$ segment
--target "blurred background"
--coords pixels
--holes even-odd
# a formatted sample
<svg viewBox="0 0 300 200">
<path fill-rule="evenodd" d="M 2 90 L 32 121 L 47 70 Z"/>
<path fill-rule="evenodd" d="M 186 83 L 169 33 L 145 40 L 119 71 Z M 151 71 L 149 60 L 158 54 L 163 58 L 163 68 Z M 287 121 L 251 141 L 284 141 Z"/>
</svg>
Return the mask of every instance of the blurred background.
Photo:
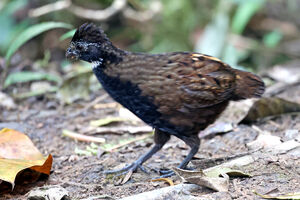
<svg viewBox="0 0 300 200">
<path fill-rule="evenodd" d="M 116 46 L 131 51 L 157 53 L 175 51 L 193 51 L 211 55 L 219 58 L 234 67 L 262 73 L 272 66 L 300 58 L 300 36 L 299 32 L 300 24 L 300 1 L 296 0 L 194 0 L 185 1 L 163 0 L 88 0 L 84 1 L 74 0 L 0 0 L 0 58 L 1 90 L 19 99 L 46 94 L 53 94 L 64 103 L 70 103 L 82 98 L 88 98 L 90 91 L 97 90 L 100 86 L 92 76 L 90 66 L 86 63 L 71 63 L 65 59 L 65 51 L 73 34 L 75 28 L 86 22 L 92 22 L 102 26 L 106 33 Z"/>
</svg>

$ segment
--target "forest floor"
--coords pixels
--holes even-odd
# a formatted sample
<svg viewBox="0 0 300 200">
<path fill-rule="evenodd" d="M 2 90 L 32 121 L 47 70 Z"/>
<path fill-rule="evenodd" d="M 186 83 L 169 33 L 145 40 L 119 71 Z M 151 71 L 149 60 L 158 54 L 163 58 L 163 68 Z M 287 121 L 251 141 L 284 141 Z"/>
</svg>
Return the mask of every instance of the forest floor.
<svg viewBox="0 0 300 200">
<path fill-rule="evenodd" d="M 103 170 L 119 168 L 133 161 L 150 148 L 153 142 L 153 136 L 141 133 L 131 134 L 127 133 L 121 134 L 116 133 L 98 134 L 92 136 L 102 137 L 106 139 L 106 143 L 113 144 L 132 138 L 137 138 L 145 135 L 144 138 L 123 146 L 113 152 L 109 153 L 98 150 L 97 155 L 79 155 L 78 149 L 85 150 L 91 143 L 75 141 L 71 138 L 61 135 L 64 129 L 81 133 L 90 126 L 90 121 L 113 116 L 119 116 L 119 107 L 111 98 L 107 96 L 103 90 L 99 90 L 91 95 L 91 99 L 102 97 L 98 102 L 91 104 L 92 100 L 87 101 L 81 100 L 69 105 L 62 106 L 56 98 L 48 96 L 33 97 L 18 101 L 16 109 L 10 110 L 3 108 L 0 117 L 0 128 L 11 128 L 26 133 L 41 152 L 45 155 L 52 154 L 53 158 L 53 166 L 49 177 L 41 176 L 33 183 L 16 184 L 13 192 L 9 191 L 1 195 L 0 199 L 25 199 L 25 194 L 35 188 L 47 185 L 52 186 L 57 185 L 67 190 L 71 199 L 81 199 L 98 196 L 97 199 L 106 198 L 117 199 L 170 186 L 166 181 L 150 182 L 151 178 L 159 176 L 158 171 L 163 168 L 171 168 L 177 166 L 188 152 L 188 147 L 181 141 L 176 138 L 172 137 L 162 150 L 156 154 L 144 165 L 150 173 L 146 174 L 139 170 L 133 174 L 130 180 L 124 184 L 110 176 L 103 174 Z M 240 177 L 230 178 L 228 192 L 216 192 L 203 186 L 187 195 L 194 199 L 202 199 L 203 196 L 212 199 L 219 199 L 221 195 L 223 199 L 262 199 L 254 191 L 261 194 L 276 193 L 288 193 L 299 192 L 300 184 L 300 147 L 281 153 L 268 153 L 264 149 L 256 152 L 256 156 L 259 152 L 263 155 L 241 170 L 252 175 L 251 177 Z M 282 142 L 294 139 L 290 137 L 299 137 L 300 123 L 300 113 L 291 113 L 268 118 L 249 125 L 237 125 L 229 132 L 202 139 L 199 152 L 195 156 L 194 161 L 205 159 L 210 159 L 212 164 L 216 158 L 229 158 L 234 155 L 238 155 L 242 153 L 251 154 L 251 150 L 247 144 L 256 140 L 260 132 L 269 132 L 273 136 L 279 136 Z M 295 83 L 293 87 L 287 87 L 275 95 L 294 102 L 300 102 L 300 85 Z M 238 113 L 235 109 L 242 106 L 235 102 L 216 123 L 227 121 L 237 124 L 238 120 L 232 113 Z M 109 124 L 108 128 L 127 126 L 144 126 L 142 122 L 125 121 Z M 176 185 L 183 182 L 177 175 L 170 178 Z M 291 130 L 298 130 L 298 135 L 290 136 Z M 178 197 L 170 196 L 162 199 L 175 199 Z M 202 166 L 195 166 L 195 161 L 193 167 L 200 168 Z"/>
</svg>

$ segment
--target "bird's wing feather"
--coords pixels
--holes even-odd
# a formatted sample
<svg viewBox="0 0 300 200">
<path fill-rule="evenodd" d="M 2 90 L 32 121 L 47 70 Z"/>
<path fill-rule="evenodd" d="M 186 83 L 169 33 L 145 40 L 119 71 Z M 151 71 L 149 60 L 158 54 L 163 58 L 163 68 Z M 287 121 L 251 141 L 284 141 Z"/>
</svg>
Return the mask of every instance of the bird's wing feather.
<svg viewBox="0 0 300 200">
<path fill-rule="evenodd" d="M 196 53 L 168 53 L 163 56 L 160 55 L 146 56 L 139 55 L 135 57 L 131 56 L 126 62 L 128 66 L 124 65 L 120 68 L 118 70 L 119 77 L 124 81 L 130 81 L 138 86 L 142 90 L 142 95 L 154 97 L 154 102 L 160 109 L 164 113 L 176 110 L 183 113 L 185 109 L 192 108 L 203 108 L 212 106 L 227 100 L 233 95 L 235 80 L 235 75 L 226 64 L 223 63 L 216 58 Z"/>
</svg>

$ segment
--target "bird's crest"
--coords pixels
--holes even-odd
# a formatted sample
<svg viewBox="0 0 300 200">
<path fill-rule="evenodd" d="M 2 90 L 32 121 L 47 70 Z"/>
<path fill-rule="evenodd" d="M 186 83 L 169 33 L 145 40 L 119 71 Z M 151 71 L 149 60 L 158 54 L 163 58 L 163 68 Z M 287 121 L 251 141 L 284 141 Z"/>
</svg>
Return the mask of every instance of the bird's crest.
<svg viewBox="0 0 300 200">
<path fill-rule="evenodd" d="M 95 24 L 91 23 L 85 23 L 78 28 L 74 35 L 72 39 L 73 42 L 84 41 L 84 42 L 99 43 L 108 42 L 109 40 L 102 29 L 100 28 L 102 27 L 97 27 Z"/>
</svg>

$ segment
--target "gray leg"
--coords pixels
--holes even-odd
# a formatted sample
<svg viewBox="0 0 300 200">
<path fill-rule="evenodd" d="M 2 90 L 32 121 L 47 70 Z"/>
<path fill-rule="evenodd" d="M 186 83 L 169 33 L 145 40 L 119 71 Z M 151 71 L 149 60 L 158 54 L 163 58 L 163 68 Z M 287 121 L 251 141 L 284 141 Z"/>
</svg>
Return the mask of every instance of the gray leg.
<svg viewBox="0 0 300 200">
<path fill-rule="evenodd" d="M 193 135 L 189 137 L 183 136 L 178 136 L 178 138 L 179 138 L 185 142 L 189 147 L 190 145 L 191 150 L 190 151 L 186 157 L 180 164 L 178 167 L 178 168 L 183 169 L 185 169 L 188 164 L 195 154 L 198 152 L 200 144 L 200 140 L 198 137 L 198 135 Z M 163 178 L 173 176 L 175 173 L 171 170 L 165 170 L 167 171 L 162 171 L 160 172 L 164 174 L 163 175 L 159 177 Z"/>
<path fill-rule="evenodd" d="M 170 135 L 167 133 L 160 131 L 157 129 L 155 130 L 154 139 L 155 145 L 145 154 L 140 157 L 134 162 L 131 164 L 121 169 L 104 171 L 105 174 L 118 173 L 128 173 L 126 172 L 131 171 L 135 172 L 139 167 L 142 171 L 146 172 L 146 171 L 142 166 L 142 164 L 150 158 L 158 151 L 163 147 L 166 142 L 170 139 Z"/>
</svg>

